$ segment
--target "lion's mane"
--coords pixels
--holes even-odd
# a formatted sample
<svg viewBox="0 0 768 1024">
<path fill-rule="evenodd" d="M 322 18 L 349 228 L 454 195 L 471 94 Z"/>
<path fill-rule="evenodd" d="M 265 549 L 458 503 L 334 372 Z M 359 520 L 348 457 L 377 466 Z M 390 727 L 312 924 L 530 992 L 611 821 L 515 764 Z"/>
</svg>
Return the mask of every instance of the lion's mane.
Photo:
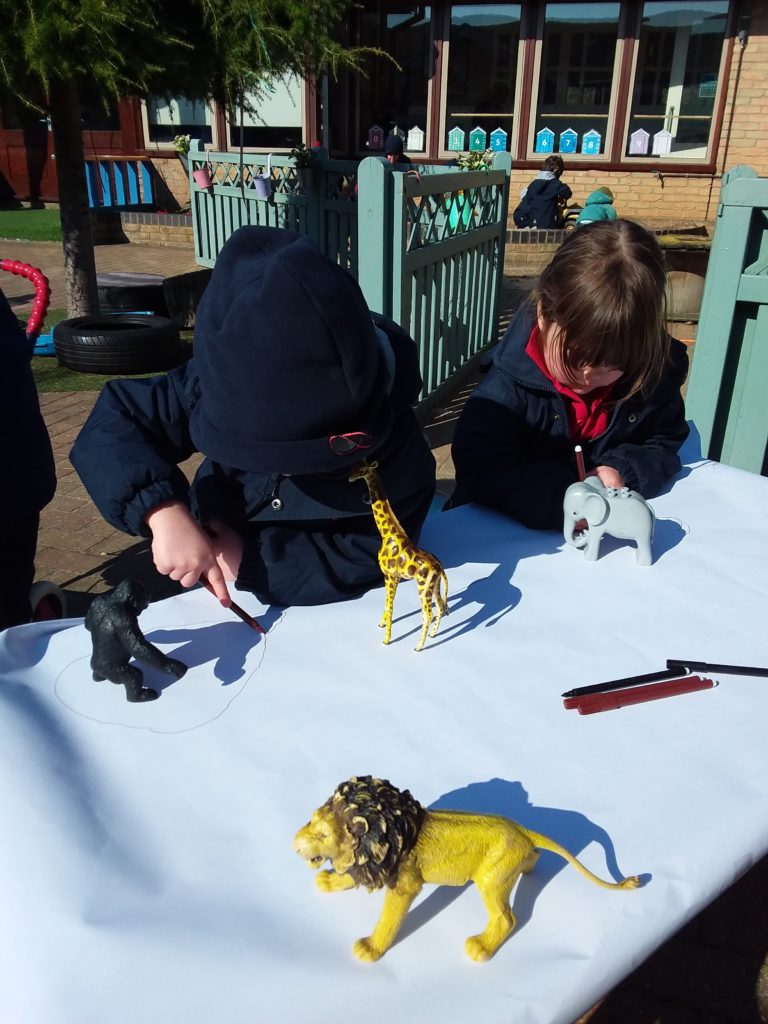
<svg viewBox="0 0 768 1024">
<path fill-rule="evenodd" d="M 400 864 L 416 843 L 425 813 L 425 808 L 413 798 L 408 790 L 400 790 L 386 781 L 369 776 L 352 777 L 339 786 L 325 805 L 341 820 L 354 841 L 354 865 L 347 870 L 356 886 L 362 885 L 370 890 L 395 885 Z"/>
</svg>

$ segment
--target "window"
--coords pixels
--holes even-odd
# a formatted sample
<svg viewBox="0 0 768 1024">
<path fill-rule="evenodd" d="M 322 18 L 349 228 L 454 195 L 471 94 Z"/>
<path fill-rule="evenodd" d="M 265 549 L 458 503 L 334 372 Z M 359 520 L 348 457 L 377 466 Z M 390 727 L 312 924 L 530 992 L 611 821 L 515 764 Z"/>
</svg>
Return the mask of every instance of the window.
<svg viewBox="0 0 768 1024">
<path fill-rule="evenodd" d="M 265 82 L 258 95 L 250 94 L 246 100 L 246 105 L 250 100 L 251 112 L 247 108 L 242 111 L 242 145 L 247 148 L 286 150 L 294 147 L 302 141 L 302 90 L 301 81 L 295 77 Z M 229 120 L 230 147 L 239 147 L 241 142 L 240 135 L 241 113 L 239 109 L 230 113 Z"/>
<path fill-rule="evenodd" d="M 176 135 L 189 134 L 192 138 L 208 142 L 212 142 L 211 111 L 208 105 L 181 97 L 169 98 L 158 96 L 149 96 L 146 102 L 146 137 L 149 142 L 157 144 L 170 144 Z"/>
<path fill-rule="evenodd" d="M 469 150 L 471 134 L 474 149 L 485 149 L 493 143 L 494 148 L 508 150 L 512 141 L 513 115 L 520 34 L 521 4 L 475 4 L 451 6 L 443 132 L 443 148 L 447 150 Z"/>
<path fill-rule="evenodd" d="M 644 3 L 625 153 L 633 157 L 654 157 L 667 156 L 690 159 L 704 159 L 707 155 L 719 78 L 728 6 L 727 0 L 650 0 Z"/>
<path fill-rule="evenodd" d="M 538 101 L 530 148 L 536 153 L 585 154 L 593 157 L 606 152 L 617 50 L 620 3 L 547 3 L 545 11 L 538 84 Z"/>
<path fill-rule="evenodd" d="M 432 12 L 430 7 L 379 0 L 377 5 L 360 12 L 360 45 L 379 48 L 393 56 L 400 69 L 383 57 L 373 57 L 366 77 L 360 76 L 358 96 L 358 146 L 360 150 L 382 150 L 383 140 L 395 126 L 404 134 L 406 149 L 424 151 L 428 143 L 428 84 L 434 73 L 435 58 L 432 40 Z"/>
</svg>

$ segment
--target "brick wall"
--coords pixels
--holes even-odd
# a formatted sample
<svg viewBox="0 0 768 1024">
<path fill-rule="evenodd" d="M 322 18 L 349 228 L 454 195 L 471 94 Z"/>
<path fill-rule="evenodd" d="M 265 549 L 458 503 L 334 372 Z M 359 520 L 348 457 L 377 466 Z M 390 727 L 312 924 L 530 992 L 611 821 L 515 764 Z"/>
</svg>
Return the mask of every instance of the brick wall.
<svg viewBox="0 0 768 1024">
<path fill-rule="evenodd" d="M 90 212 L 95 244 L 103 244 L 128 241 L 138 243 L 175 247 L 193 248 L 194 241 L 191 216 L 184 214 L 167 214 L 109 209 L 103 209 Z"/>
<path fill-rule="evenodd" d="M 169 212 L 188 208 L 190 195 L 188 175 L 181 161 L 177 156 L 172 158 L 152 158 L 155 174 L 156 205 L 158 209 L 165 209 Z"/>
</svg>

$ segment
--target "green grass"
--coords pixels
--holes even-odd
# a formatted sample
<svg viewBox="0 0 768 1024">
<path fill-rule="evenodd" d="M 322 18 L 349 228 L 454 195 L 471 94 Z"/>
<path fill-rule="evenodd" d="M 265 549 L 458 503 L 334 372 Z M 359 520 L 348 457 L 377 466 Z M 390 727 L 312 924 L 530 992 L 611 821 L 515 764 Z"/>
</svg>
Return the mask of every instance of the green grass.
<svg viewBox="0 0 768 1024">
<path fill-rule="evenodd" d="M 13 240 L 52 241 L 62 241 L 59 209 L 8 209 L 0 211 L 0 239 Z"/>
<path fill-rule="evenodd" d="M 55 356 L 34 356 L 31 362 L 32 373 L 39 393 L 62 392 L 100 391 L 106 382 L 113 379 L 134 378 L 144 378 L 157 375 L 152 373 L 125 375 L 116 375 L 86 374 L 60 366 Z M 41 335 L 50 333 L 54 325 L 67 317 L 67 310 L 49 310 Z M 181 331 L 182 341 L 186 342 L 191 356 L 192 331 Z"/>
</svg>

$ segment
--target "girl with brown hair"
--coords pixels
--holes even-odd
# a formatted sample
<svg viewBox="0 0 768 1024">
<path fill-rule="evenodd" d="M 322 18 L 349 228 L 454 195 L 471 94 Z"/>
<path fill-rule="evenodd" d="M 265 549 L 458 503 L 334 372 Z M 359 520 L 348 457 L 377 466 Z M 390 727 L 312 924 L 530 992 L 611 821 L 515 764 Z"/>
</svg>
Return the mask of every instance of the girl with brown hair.
<svg viewBox="0 0 768 1024">
<path fill-rule="evenodd" d="M 681 390 L 687 371 L 686 347 L 667 334 L 665 298 L 666 276 L 662 255 L 654 236 L 628 219 L 584 225 L 566 239 L 490 357 L 490 367 L 464 408 L 457 425 L 452 449 L 457 486 L 447 508 L 473 501 L 505 513 L 534 529 L 560 529 L 563 521 L 562 501 L 566 488 L 578 478 L 573 446 L 581 444 L 588 475 L 596 475 L 605 486 L 628 486 L 650 499 L 680 467 L 678 451 L 688 432 Z"/>
</svg>

